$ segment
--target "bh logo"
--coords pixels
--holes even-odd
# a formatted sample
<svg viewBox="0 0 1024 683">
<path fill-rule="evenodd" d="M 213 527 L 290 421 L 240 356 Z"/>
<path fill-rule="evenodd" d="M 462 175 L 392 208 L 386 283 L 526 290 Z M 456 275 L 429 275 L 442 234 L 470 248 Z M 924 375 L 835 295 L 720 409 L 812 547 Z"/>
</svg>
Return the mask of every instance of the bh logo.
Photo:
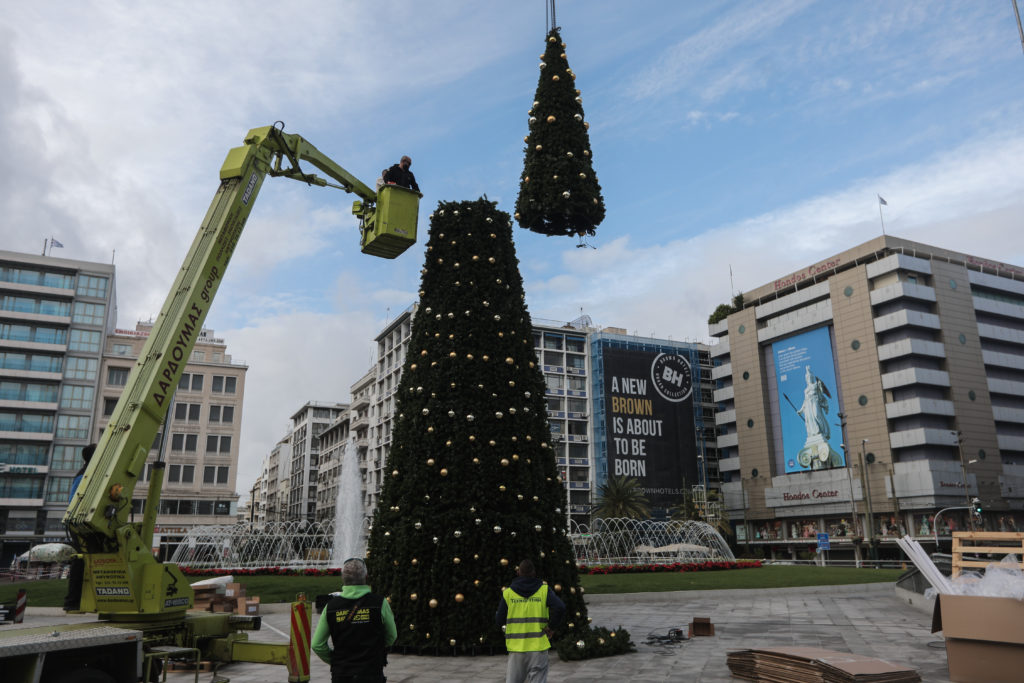
<svg viewBox="0 0 1024 683">
<path fill-rule="evenodd" d="M 692 392 L 692 377 L 690 364 L 685 357 L 673 354 L 659 354 L 653 362 L 651 372 L 653 384 L 660 395 L 665 399 L 671 402 L 679 402 L 688 398 Z"/>
</svg>

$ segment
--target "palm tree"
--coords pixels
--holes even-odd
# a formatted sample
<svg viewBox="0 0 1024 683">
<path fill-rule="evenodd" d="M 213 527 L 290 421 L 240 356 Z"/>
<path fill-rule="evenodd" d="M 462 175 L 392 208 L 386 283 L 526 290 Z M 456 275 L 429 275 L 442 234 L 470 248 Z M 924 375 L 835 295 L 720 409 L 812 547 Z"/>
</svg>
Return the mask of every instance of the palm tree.
<svg viewBox="0 0 1024 683">
<path fill-rule="evenodd" d="M 643 494 L 637 479 L 624 477 L 609 477 L 606 482 L 599 487 L 597 504 L 593 512 L 594 516 L 604 518 L 619 517 L 635 519 L 650 519 L 651 513 L 648 500 Z"/>
</svg>

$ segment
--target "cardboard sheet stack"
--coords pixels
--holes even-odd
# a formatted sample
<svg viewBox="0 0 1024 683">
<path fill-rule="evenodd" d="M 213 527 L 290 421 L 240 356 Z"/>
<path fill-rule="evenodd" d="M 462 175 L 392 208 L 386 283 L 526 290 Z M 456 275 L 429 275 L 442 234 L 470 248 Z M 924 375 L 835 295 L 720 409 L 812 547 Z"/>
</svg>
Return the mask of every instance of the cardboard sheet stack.
<svg viewBox="0 0 1024 683">
<path fill-rule="evenodd" d="M 260 597 L 247 597 L 244 584 L 232 582 L 232 577 L 228 576 L 199 582 L 192 584 L 195 595 L 194 609 L 201 611 L 231 613 L 254 616 L 259 614 Z"/>
<path fill-rule="evenodd" d="M 727 655 L 727 664 L 733 676 L 741 679 L 785 683 L 883 683 L 915 683 L 922 680 L 914 669 L 869 657 L 816 648 L 802 647 L 781 647 L 777 648 L 751 649 L 732 652 Z"/>
</svg>

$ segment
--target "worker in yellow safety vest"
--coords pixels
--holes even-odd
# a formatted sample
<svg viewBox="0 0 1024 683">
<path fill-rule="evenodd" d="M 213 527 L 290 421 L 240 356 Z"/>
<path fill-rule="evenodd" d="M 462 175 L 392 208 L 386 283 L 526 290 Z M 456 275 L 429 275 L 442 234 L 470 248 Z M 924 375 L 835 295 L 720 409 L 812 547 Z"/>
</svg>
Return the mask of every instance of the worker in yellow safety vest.
<svg viewBox="0 0 1024 683">
<path fill-rule="evenodd" d="M 532 560 L 522 560 L 517 569 L 517 578 L 503 591 L 496 615 L 496 622 L 504 627 L 506 646 L 509 656 L 505 683 L 546 683 L 549 663 L 548 652 L 551 646 L 549 639 L 553 634 L 552 627 L 560 624 L 565 612 L 565 605 L 544 582 L 536 577 L 536 570 Z"/>
</svg>

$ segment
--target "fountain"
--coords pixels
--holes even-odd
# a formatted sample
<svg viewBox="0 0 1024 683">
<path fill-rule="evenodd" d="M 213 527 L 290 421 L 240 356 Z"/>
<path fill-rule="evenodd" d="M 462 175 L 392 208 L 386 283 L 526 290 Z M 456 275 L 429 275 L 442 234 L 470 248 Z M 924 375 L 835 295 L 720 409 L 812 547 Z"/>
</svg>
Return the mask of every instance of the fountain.
<svg viewBox="0 0 1024 683">
<path fill-rule="evenodd" d="M 364 534 L 365 520 L 362 497 L 361 484 L 356 442 L 353 436 L 344 444 L 335 513 L 334 538 L 332 553 L 331 566 L 340 567 L 346 559 L 353 557 L 365 557 L 365 538 Z"/>
</svg>

